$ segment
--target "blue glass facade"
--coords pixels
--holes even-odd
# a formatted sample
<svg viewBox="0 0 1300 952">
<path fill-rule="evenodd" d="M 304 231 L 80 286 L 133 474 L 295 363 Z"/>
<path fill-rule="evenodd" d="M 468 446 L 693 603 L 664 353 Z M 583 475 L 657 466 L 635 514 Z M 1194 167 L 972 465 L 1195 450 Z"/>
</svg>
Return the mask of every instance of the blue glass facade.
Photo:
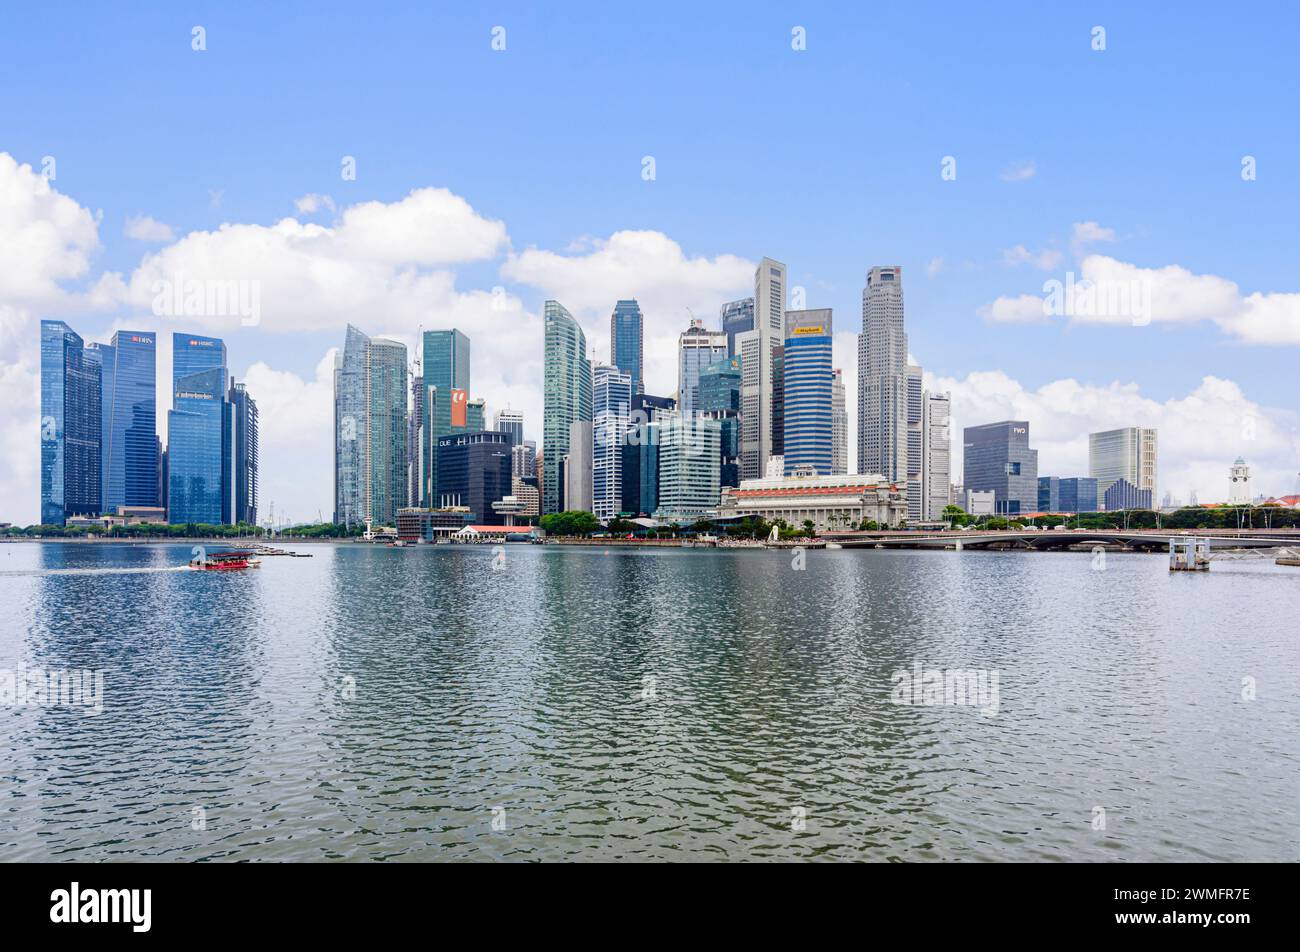
<svg viewBox="0 0 1300 952">
<path fill-rule="evenodd" d="M 622 448 L 622 484 L 621 489 L 622 511 L 629 515 L 651 517 L 658 507 L 658 465 L 659 453 L 657 424 L 643 423 L 630 429 L 627 441 Z"/>
<path fill-rule="evenodd" d="M 40 350 L 41 368 L 40 390 L 41 408 L 40 431 L 40 499 L 42 524 L 64 525 L 68 517 L 99 515 L 102 509 L 101 453 L 102 449 L 102 355 L 85 347 L 82 338 L 61 321 L 42 321 Z"/>
<path fill-rule="evenodd" d="M 1126 479 L 1118 479 L 1105 491 L 1103 500 L 1106 512 L 1130 509 L 1150 509 L 1152 505 L 1152 491 L 1148 489 L 1140 489 L 1136 487 Z"/>
<path fill-rule="evenodd" d="M 234 422 L 230 404 L 226 401 L 227 387 L 226 349 L 223 340 L 179 333 L 173 336 L 173 408 L 169 413 L 168 438 L 168 519 L 171 524 L 221 524 L 231 521 L 233 510 L 233 462 Z"/>
<path fill-rule="evenodd" d="M 612 364 L 631 377 L 632 385 L 633 394 L 644 392 L 643 365 L 643 315 L 636 299 L 618 300 L 611 316 L 611 332 Z"/>
<path fill-rule="evenodd" d="M 1027 421 L 1003 421 L 964 429 L 963 478 L 965 490 L 995 491 L 995 512 L 1004 515 L 1013 515 L 1036 510 L 1038 501 L 1037 451 L 1029 447 L 1029 425 Z"/>
<path fill-rule="evenodd" d="M 812 467 L 819 476 L 832 473 L 833 384 L 831 312 L 827 309 L 787 312 L 785 341 L 783 348 L 784 432 L 783 449 L 785 474 L 790 475 L 799 467 Z"/>
<path fill-rule="evenodd" d="M 502 524 L 503 518 L 492 508 L 492 503 L 498 501 L 511 493 L 511 442 L 508 434 L 496 431 L 450 433 L 438 438 L 439 474 L 439 507 L 464 506 L 470 508 L 474 524 Z"/>
<path fill-rule="evenodd" d="M 1060 479 L 1060 501 L 1061 511 L 1068 512 L 1098 512 L 1098 480 L 1090 477 L 1078 477 Z"/>
<path fill-rule="evenodd" d="M 735 341 L 736 335 L 754 329 L 755 302 L 753 297 L 727 303 L 722 306 L 720 313 L 720 326 L 727 339 L 727 356 L 739 356 Z"/>
<path fill-rule="evenodd" d="M 425 389 L 425 422 L 423 443 L 425 456 L 424 488 L 421 497 L 423 506 L 434 506 L 439 492 L 438 473 L 438 438 L 455 430 L 452 425 L 452 390 L 461 390 L 468 397 L 471 384 L 471 348 L 468 336 L 456 329 L 424 331 L 422 346 L 422 371 Z"/>
<path fill-rule="evenodd" d="M 256 400 L 247 392 L 243 383 L 232 385 L 229 396 L 234 424 L 234 470 L 235 474 L 233 522 L 256 525 L 259 491 L 259 418 Z"/>
<path fill-rule="evenodd" d="M 104 358 L 103 385 L 103 441 L 102 462 L 105 490 L 104 511 L 112 514 L 121 506 L 156 506 L 160 503 L 156 416 L 156 336 L 154 332 L 119 331 L 114 334 L 112 344 L 101 348 Z"/>
</svg>

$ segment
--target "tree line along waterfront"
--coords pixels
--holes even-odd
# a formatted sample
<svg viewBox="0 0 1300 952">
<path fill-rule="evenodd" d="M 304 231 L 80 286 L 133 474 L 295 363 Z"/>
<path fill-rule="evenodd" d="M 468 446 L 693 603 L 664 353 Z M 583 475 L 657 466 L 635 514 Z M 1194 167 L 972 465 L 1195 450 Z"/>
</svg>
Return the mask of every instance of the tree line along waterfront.
<svg viewBox="0 0 1300 952">
<path fill-rule="evenodd" d="M 942 515 L 950 528 L 972 527 L 991 530 L 1033 527 L 1047 530 L 1055 526 L 1102 530 L 1165 529 L 1209 530 L 1266 529 L 1300 529 L 1300 510 L 1272 505 L 1234 507 L 1187 507 L 1167 512 L 1146 509 L 1070 514 L 1043 514 L 1022 518 L 968 514 L 956 506 L 948 506 Z M 571 537 L 606 535 L 678 538 L 707 534 L 739 539 L 765 539 L 776 529 L 781 539 L 814 537 L 817 533 L 811 521 L 795 524 L 753 516 L 737 520 L 720 521 L 703 517 L 690 522 L 674 522 L 651 528 L 631 519 L 612 518 L 606 525 L 588 511 L 569 510 L 530 520 L 550 536 Z M 86 539 L 113 540 L 229 539 L 233 541 L 268 537 L 265 529 L 251 524 L 224 525 L 201 523 L 170 524 L 142 523 L 107 527 L 46 525 L 0 526 L 0 539 Z M 363 536 L 365 527 L 327 522 L 286 528 L 275 533 L 274 538 L 312 540 L 357 539 Z M 888 528 L 868 519 L 859 523 L 842 525 L 841 530 L 875 531 Z"/>
</svg>

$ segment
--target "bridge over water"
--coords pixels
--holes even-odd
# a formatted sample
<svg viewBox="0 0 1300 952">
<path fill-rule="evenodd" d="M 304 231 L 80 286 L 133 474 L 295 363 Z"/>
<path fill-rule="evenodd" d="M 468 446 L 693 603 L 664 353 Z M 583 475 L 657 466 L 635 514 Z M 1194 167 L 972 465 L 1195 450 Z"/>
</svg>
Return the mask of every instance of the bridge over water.
<svg viewBox="0 0 1300 952">
<path fill-rule="evenodd" d="M 1070 529 L 1066 530 L 956 530 L 933 532 L 909 531 L 846 531 L 821 533 L 819 538 L 845 547 L 892 548 L 928 548 L 997 549 L 1062 550 L 1073 547 L 1116 546 L 1139 551 L 1168 551 L 1170 538 L 1191 537 L 1208 540 L 1212 550 L 1274 549 L 1285 547 L 1300 547 L 1300 530 L 1125 530 Z"/>
</svg>

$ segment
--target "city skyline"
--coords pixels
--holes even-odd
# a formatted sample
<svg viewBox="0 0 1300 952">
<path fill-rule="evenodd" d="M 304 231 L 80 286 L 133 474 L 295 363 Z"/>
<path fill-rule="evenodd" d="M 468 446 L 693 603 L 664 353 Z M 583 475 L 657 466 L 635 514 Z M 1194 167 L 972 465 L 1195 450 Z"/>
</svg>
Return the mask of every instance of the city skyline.
<svg viewBox="0 0 1300 952">
<path fill-rule="evenodd" d="M 338 25 L 297 23 L 285 11 L 211 13 L 205 51 L 190 48 L 190 25 L 81 11 L 19 12 L 0 49 L 13 80 L 5 102 L 12 122 L 0 152 L 0 246 L 25 252 L 0 280 L 0 398 L 6 405 L 0 520 L 38 522 L 37 322 L 63 319 L 90 343 L 139 326 L 157 329 L 157 374 L 165 375 L 176 330 L 224 338 L 264 417 L 263 502 L 303 520 L 332 509 L 330 445 L 332 357 L 349 321 L 418 352 L 422 330 L 460 328 L 476 339 L 476 394 L 496 408 L 526 408 L 526 436 L 541 445 L 541 313 L 548 297 L 569 307 L 599 360 L 611 357 L 610 315 L 619 300 L 637 299 L 644 318 L 644 392 L 671 393 L 677 336 L 692 312 L 716 328 L 721 307 L 753 297 L 753 274 L 765 254 L 788 264 L 787 292 L 838 313 L 833 365 L 843 370 L 851 434 L 855 432 L 857 301 L 868 268 L 894 262 L 908 275 L 908 338 L 928 391 L 952 393 L 952 430 L 1004 419 L 1031 420 L 1043 473 L 1085 474 L 1089 433 L 1136 425 L 1160 430 L 1160 494 L 1226 500 L 1228 464 L 1244 456 L 1261 493 L 1295 492 L 1300 429 L 1286 383 L 1300 328 L 1293 275 L 1296 129 L 1276 122 L 1280 101 L 1266 90 L 1290 88 L 1279 34 L 1247 20 L 1169 22 L 1156 11 L 1106 8 L 1109 47 L 1094 51 L 1087 26 L 1062 11 L 1025 8 L 1005 17 L 960 10 L 924 28 L 901 11 L 800 13 L 807 49 L 791 49 L 791 22 L 695 9 L 687 36 L 664 21 L 633 24 L 623 12 L 600 24 L 527 10 L 501 14 L 510 42 L 499 54 L 490 47 L 490 24 L 471 12 L 417 13 L 403 40 L 413 57 L 385 56 L 382 71 L 326 78 L 316 105 L 365 103 L 402 132 L 385 134 L 341 111 L 318 124 L 211 80 L 255 63 L 277 80 L 301 70 L 318 47 L 339 41 Z M 188 158 L 184 172 L 158 159 L 149 141 L 106 141 L 101 131 L 136 114 L 133 90 L 163 69 L 170 81 L 154 90 L 159 114 L 179 114 L 196 95 L 264 142 L 256 157 L 201 128 L 168 129 L 167 140 Z M 1071 276 L 1149 278 L 1154 292 L 1149 322 L 1041 313 L 1044 284 Z M 1047 89 L 1002 95 L 1014 75 L 1043 70 L 1058 102 L 1107 96 L 1109 126 L 1094 137 L 1050 137 L 1015 120 L 1026 110 L 1048 110 Z M 1209 76 L 1130 96 L 1135 68 L 1172 76 L 1208 45 L 1267 92 L 1240 101 Z M 680 67 L 655 82 L 611 73 L 590 54 L 633 28 L 648 55 L 670 57 Z M 192 280 L 260 282 L 223 313 L 191 314 L 155 286 Z M 417 46 L 422 25 L 447 39 L 435 75 L 470 92 L 430 116 Z M 854 57 L 863 36 L 884 29 L 901 39 L 869 73 Z M 753 54 L 754 77 L 742 84 L 715 55 L 717 35 Z M 859 89 L 902 119 L 881 139 L 846 90 Z M 978 65 L 962 78 L 906 58 L 908 44 Z M 358 54 L 395 42 L 382 16 L 346 37 Z M 774 112 L 799 117 L 799 147 L 758 134 Z M 96 88 L 95 113 L 49 107 L 83 88 Z M 589 118 L 607 95 L 631 105 L 594 129 Z M 734 144 L 728 157 L 698 151 L 701 128 Z M 31 80 L 53 56 L 66 64 L 52 87 Z M 810 116 L 799 105 L 816 92 L 827 107 Z M 537 96 L 564 107 L 543 121 Z M 1212 140 L 1202 131 L 1208 110 L 1220 115 Z M 157 429 L 167 443 L 167 408 L 159 403 Z M 546 64 L 557 56 L 568 64 L 565 79 Z M 481 120 L 486 102 L 498 111 L 489 128 Z"/>
</svg>

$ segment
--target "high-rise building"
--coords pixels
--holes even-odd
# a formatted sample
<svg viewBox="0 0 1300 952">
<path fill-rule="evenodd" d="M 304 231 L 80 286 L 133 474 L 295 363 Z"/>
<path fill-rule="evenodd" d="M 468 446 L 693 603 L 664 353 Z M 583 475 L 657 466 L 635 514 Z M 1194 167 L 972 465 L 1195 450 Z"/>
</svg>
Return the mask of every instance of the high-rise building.
<svg viewBox="0 0 1300 952">
<path fill-rule="evenodd" d="M 233 450 L 234 472 L 234 509 L 230 520 L 236 524 L 257 525 L 259 489 L 259 415 L 256 401 L 248 392 L 244 383 L 236 383 L 232 381 L 227 400 L 233 408 L 234 428 Z"/>
<path fill-rule="evenodd" d="M 1040 476 L 1038 482 L 1037 510 L 1046 513 L 1057 513 L 1062 511 L 1060 496 L 1060 477 Z"/>
<path fill-rule="evenodd" d="M 908 402 L 907 341 L 905 330 L 901 267 L 871 267 L 863 293 L 863 329 L 858 338 L 858 448 L 857 469 L 860 474 L 879 473 L 892 483 L 901 483 L 907 479 Z"/>
<path fill-rule="evenodd" d="M 607 521 L 615 516 L 622 510 L 622 452 L 628 427 L 632 392 L 632 377 L 617 367 L 601 365 L 594 368 L 593 414 L 592 511 L 600 520 Z"/>
<path fill-rule="evenodd" d="M 652 517 L 657 508 L 658 494 L 657 480 L 658 476 L 659 422 L 641 422 L 635 424 L 629 429 L 623 449 L 622 476 L 622 511 L 633 517 L 641 516 Z"/>
<path fill-rule="evenodd" d="M 678 403 L 671 397 L 660 397 L 642 393 L 643 394 L 633 394 L 631 413 L 632 421 L 636 423 L 646 423 L 653 422 L 661 414 L 675 411 Z"/>
<path fill-rule="evenodd" d="M 705 330 L 702 319 L 692 319 L 688 328 L 679 335 L 678 349 L 679 363 L 678 392 L 678 407 L 684 417 L 689 419 L 697 412 L 696 397 L 700 372 L 706 367 L 727 356 L 726 336 L 722 332 Z"/>
<path fill-rule="evenodd" d="M 790 476 L 797 470 L 818 475 L 830 475 L 833 467 L 833 402 L 834 374 L 832 364 L 832 309 L 786 311 L 786 325 L 782 360 L 784 437 L 783 441 L 784 473 Z"/>
<path fill-rule="evenodd" d="M 1059 485 L 1059 504 L 1061 513 L 1085 513 L 1098 511 L 1097 481 L 1089 477 L 1060 478 Z"/>
<path fill-rule="evenodd" d="M 768 460 L 773 454 L 773 396 L 774 350 L 783 343 L 786 302 L 787 273 L 785 265 L 765 257 L 756 269 L 754 302 L 754 329 L 736 333 L 732 351 L 741 355 L 744 374 L 741 414 L 741 478 L 759 478 L 765 473 Z"/>
<path fill-rule="evenodd" d="M 102 450 L 101 454 L 102 508 L 105 513 L 115 513 L 120 506 L 153 507 L 159 505 L 158 444 L 156 421 L 156 336 L 155 332 L 117 331 L 108 345 L 93 345 L 102 353 Z"/>
<path fill-rule="evenodd" d="M 438 438 L 439 495 L 436 508 L 467 507 L 475 524 L 502 525 L 503 519 L 492 504 L 512 494 L 513 484 L 511 474 L 511 437 L 499 431 L 466 431 L 447 434 Z"/>
<path fill-rule="evenodd" d="M 643 315 L 636 299 L 618 300 L 611 315 L 611 364 L 630 376 L 633 394 L 644 392 L 643 351 Z"/>
<path fill-rule="evenodd" d="M 41 342 L 40 500 L 42 525 L 63 525 L 69 517 L 99 515 L 102 510 L 102 363 L 100 355 L 87 349 L 82 338 L 62 321 L 41 320 Z"/>
<path fill-rule="evenodd" d="M 363 476 L 367 494 L 363 504 L 364 518 L 380 525 L 395 525 L 397 509 L 403 508 L 408 497 L 406 479 L 408 471 L 407 448 L 408 425 L 407 406 L 407 350 L 404 344 L 389 339 L 371 338 L 366 349 L 366 430 L 367 444 L 363 458 Z"/>
<path fill-rule="evenodd" d="M 587 419 L 570 423 L 569 445 L 564 464 L 564 482 L 565 492 L 563 505 L 565 510 L 592 512 L 594 508 L 593 495 L 593 423 Z"/>
<path fill-rule="evenodd" d="M 366 428 L 368 413 L 365 379 L 369 337 L 349 323 L 346 330 L 344 348 L 336 354 L 334 373 L 335 458 L 335 523 L 351 526 L 365 523 L 365 502 L 364 459 L 368 443 Z"/>
<path fill-rule="evenodd" d="M 411 377 L 411 390 L 410 413 L 408 421 L 407 452 L 408 467 L 407 484 L 407 506 L 413 508 L 420 506 L 422 489 L 424 484 L 424 456 L 421 450 L 423 443 L 427 398 L 421 364 L 417 362 Z"/>
<path fill-rule="evenodd" d="M 1104 499 L 1106 492 L 1115 481 L 1122 478 L 1140 490 L 1149 490 L 1154 499 L 1156 490 L 1157 464 L 1157 431 L 1153 428 L 1127 427 L 1114 430 L 1091 433 L 1089 437 L 1089 476 L 1098 479 L 1098 495 Z"/>
<path fill-rule="evenodd" d="M 659 423 L 659 451 L 658 498 L 655 518 L 681 522 L 717 509 L 720 497 L 720 421 L 704 418 L 688 419 L 680 415 L 666 415 Z"/>
<path fill-rule="evenodd" d="M 471 384 L 471 349 L 469 337 L 457 329 L 427 331 L 423 333 L 421 362 L 424 387 L 423 487 L 421 497 L 424 505 L 431 507 L 439 492 L 437 470 L 437 438 L 448 433 L 463 431 L 483 431 L 485 427 L 481 420 L 476 427 L 469 418 L 467 405 Z"/>
<path fill-rule="evenodd" d="M 720 485 L 728 487 L 739 486 L 739 469 L 740 424 L 739 407 L 743 377 L 740 356 L 730 356 L 706 367 L 700 373 L 697 397 L 697 413 L 720 422 Z"/>
<path fill-rule="evenodd" d="M 168 435 L 168 520 L 174 524 L 224 524 L 231 520 L 234 509 L 234 425 L 233 408 L 228 401 L 228 381 L 226 347 L 221 339 L 176 332 L 173 336 L 173 408 L 169 412 Z"/>
<path fill-rule="evenodd" d="M 753 297 L 726 303 L 720 308 L 720 327 L 727 340 L 727 356 L 739 356 L 736 346 L 736 335 L 754 329 L 755 301 Z"/>
<path fill-rule="evenodd" d="M 544 303 L 545 341 L 544 345 L 543 498 L 543 514 L 559 512 L 563 490 L 560 478 L 560 464 L 569 452 L 571 423 L 592 420 L 592 376 L 590 362 L 586 354 L 586 337 L 577 322 L 559 302 L 551 300 Z"/>
<path fill-rule="evenodd" d="M 966 427 L 964 431 L 964 455 L 963 478 L 966 492 L 994 491 L 996 511 L 1004 516 L 1037 511 L 1038 494 L 1037 451 L 1029 448 L 1029 425 L 1027 421 L 1003 421 L 979 426 Z"/>
<path fill-rule="evenodd" d="M 523 416 L 522 412 L 506 409 L 497 411 L 494 416 L 494 431 L 507 433 L 511 438 L 512 447 L 524 443 L 523 434 Z"/>
<path fill-rule="evenodd" d="M 923 504 L 922 518 L 929 520 L 942 520 L 945 507 L 951 503 L 951 434 L 950 430 L 951 410 L 951 398 L 949 393 L 926 391 L 923 396 L 921 467 L 920 479 Z"/>
<path fill-rule="evenodd" d="M 535 479 L 536 461 L 536 445 L 534 441 L 526 440 L 513 445 L 511 450 L 512 462 L 512 479 Z"/>
<path fill-rule="evenodd" d="M 846 391 L 841 369 L 833 369 L 832 396 L 832 475 L 848 474 L 848 425 Z"/>
<path fill-rule="evenodd" d="M 907 480 L 908 517 L 910 523 L 924 519 L 924 504 L 922 474 L 924 396 L 922 368 L 909 364 L 907 371 Z"/>
<path fill-rule="evenodd" d="M 774 460 L 778 458 L 784 459 L 785 423 L 785 403 L 784 344 L 778 344 L 772 350 L 772 369 L 771 434 L 771 454 L 768 458 L 769 468 Z"/>
</svg>

